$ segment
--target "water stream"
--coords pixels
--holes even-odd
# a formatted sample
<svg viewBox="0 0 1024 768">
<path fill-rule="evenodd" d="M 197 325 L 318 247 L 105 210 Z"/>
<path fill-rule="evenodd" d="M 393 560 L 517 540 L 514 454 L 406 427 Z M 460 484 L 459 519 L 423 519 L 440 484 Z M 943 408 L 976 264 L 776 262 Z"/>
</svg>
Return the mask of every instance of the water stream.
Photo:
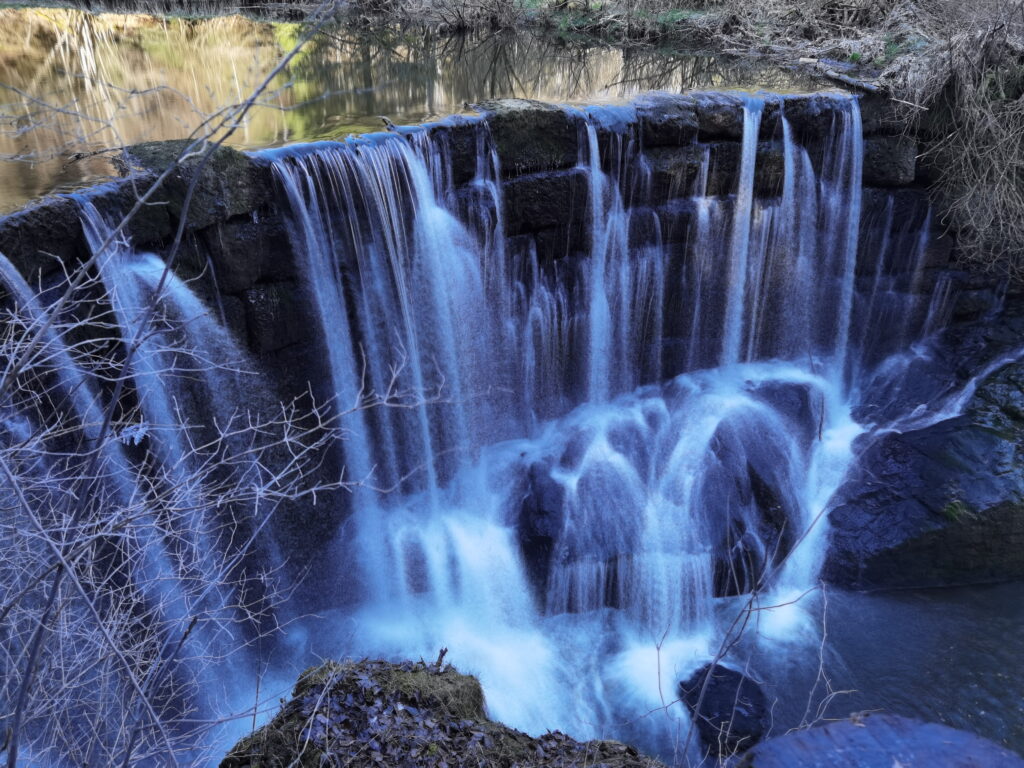
<svg viewBox="0 0 1024 768">
<path fill-rule="evenodd" d="M 834 95 L 830 132 L 815 144 L 803 144 L 782 112 L 784 174 L 778 196 L 756 191 L 759 124 L 772 96 L 745 94 L 738 189 L 734 195 L 709 195 L 710 149 L 685 196 L 665 205 L 654 195 L 652 162 L 629 106 L 570 108 L 581 138 L 574 172 L 586 177 L 585 244 L 562 259 L 547 260 L 531 238 L 506 238 L 500 162 L 483 120 L 463 118 L 476 134 L 475 177 L 456 188 L 447 147 L 424 128 L 257 152 L 271 168 L 329 379 L 326 389 L 344 415 L 345 439 L 334 447 L 354 487 L 326 555 L 309 566 L 325 590 L 305 597 L 300 584 L 285 614 L 319 613 L 292 624 L 276 649 L 265 687 L 286 689 L 297 670 L 319 655 L 434 659 L 442 646 L 460 669 L 480 676 L 491 717 L 531 733 L 559 728 L 578 738 L 623 737 L 672 762 L 699 757 L 684 747 L 688 715 L 674 700 L 676 682 L 715 656 L 738 610 L 755 591 L 761 608 L 742 646 L 754 670 L 799 680 L 791 668 L 818 652 L 823 603 L 815 590 L 826 539 L 828 503 L 852 463 L 854 440 L 869 430 L 903 429 L 954 413 L 967 399 L 955 391 L 925 409 L 856 419 L 863 399 L 899 386 L 932 334 L 945 324 L 948 285 L 923 283 L 931 214 L 922 208 L 897 227 L 892 195 L 862 196 L 863 145 L 857 100 Z M 153 597 L 171 622 L 186 623 L 199 599 L 228 612 L 236 596 L 201 588 L 207 554 L 221 547 L 218 502 L 192 469 L 199 434 L 229 423 L 252 392 L 241 381 L 246 356 L 191 286 L 152 255 L 117 237 L 87 194 L 75 196 L 121 342 L 137 346 L 128 372 L 146 442 L 144 456 L 115 442 L 104 446 L 120 495 L 133 499 L 146 493 L 140 478 L 176 487 L 183 516 L 155 518 L 140 581 L 159 583 L 168 593 Z M 59 383 L 81 425 L 101 422 L 101 396 L 54 331 Z M 30 319 L 43 313 L 31 291 L 10 265 L 0 260 L 0 279 Z M 236 705 L 254 700 L 248 683 L 207 669 L 206 683 Z M 780 706 L 780 726 L 798 724 L 802 689 Z M 277 542 L 259 548 L 269 569 L 296 555 Z M 261 467 L 235 464 L 236 481 L 258 483 Z M 199 630 L 195 641 L 208 650 L 223 640 Z M 156 325 L 141 325 L 153 297 L 158 297 Z M 361 407 L 382 398 L 392 406 Z"/>
<path fill-rule="evenodd" d="M 318 311 L 337 398 L 347 404 L 393 380 L 401 391 L 426 394 L 413 409 L 352 414 L 345 452 L 351 470 L 371 477 L 337 536 L 337 560 L 355 566 L 335 572 L 339 594 L 349 595 L 317 628 L 308 650 L 332 646 L 349 654 L 431 658 L 445 645 L 458 666 L 481 676 L 492 716 L 531 733 L 559 727 L 580 738 L 628 733 L 652 750 L 666 755 L 687 719 L 676 705 L 667 717 L 644 716 L 674 698 L 674 682 L 715 654 L 732 597 L 759 588 L 768 602 L 790 603 L 815 585 L 827 525 L 822 513 L 852 459 L 851 443 L 865 429 L 851 417 L 863 372 L 900 347 L 850 330 L 874 319 L 881 294 L 911 341 L 925 331 L 929 293 L 893 289 L 892 276 L 879 267 L 868 290 L 856 285 L 858 259 L 872 266 L 890 255 L 889 236 L 861 235 L 861 127 L 856 101 L 836 96 L 832 131 L 817 165 L 783 118 L 785 170 L 781 197 L 754 195 L 757 134 L 764 97 L 746 96 L 739 192 L 730 197 L 711 197 L 700 187 L 684 202 L 693 224 L 681 246 L 656 227 L 637 247 L 630 228 L 652 213 L 650 169 L 629 108 L 605 107 L 577 111 L 581 139 L 578 166 L 588 183 L 588 256 L 543 264 L 530 243 L 499 249 L 500 169 L 484 128 L 479 128 L 477 173 L 467 197 L 452 188 L 444 149 L 422 132 L 267 151 Z M 813 599 L 765 614 L 758 627 L 766 642 L 813 642 Z M 928 218 L 900 243 L 906 259 L 923 258 Z"/>
</svg>

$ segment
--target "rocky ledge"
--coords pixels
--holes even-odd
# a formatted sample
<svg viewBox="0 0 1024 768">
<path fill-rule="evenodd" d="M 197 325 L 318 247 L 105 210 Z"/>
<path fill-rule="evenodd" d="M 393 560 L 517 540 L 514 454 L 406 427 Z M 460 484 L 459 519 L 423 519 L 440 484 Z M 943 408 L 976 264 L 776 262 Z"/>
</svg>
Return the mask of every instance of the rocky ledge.
<svg viewBox="0 0 1024 768">
<path fill-rule="evenodd" d="M 861 590 L 934 587 L 1024 579 L 1024 317 L 1003 315 L 1000 328 L 1010 339 L 980 341 L 969 336 L 945 350 L 964 370 L 964 361 L 980 356 L 989 358 L 979 379 L 958 382 L 963 394 L 952 401 L 959 415 L 915 428 L 913 424 L 880 435 L 868 435 L 854 469 L 836 495 L 830 515 L 831 541 L 822 576 L 831 584 Z M 921 402 L 939 402 L 932 392 L 939 377 L 924 365 L 907 377 Z M 940 358 L 932 368 L 959 370 Z"/>
<path fill-rule="evenodd" d="M 302 673 L 291 698 L 270 723 L 239 742 L 221 763 L 219 768 L 267 768 L 345 766 L 353 768 L 471 766 L 502 768 L 541 766 L 573 768 L 664 768 L 660 762 L 639 754 L 636 749 L 615 741 L 579 742 L 557 731 L 535 738 L 486 718 L 483 693 L 478 680 L 441 663 L 365 661 L 355 662 L 329 662 Z"/>
</svg>

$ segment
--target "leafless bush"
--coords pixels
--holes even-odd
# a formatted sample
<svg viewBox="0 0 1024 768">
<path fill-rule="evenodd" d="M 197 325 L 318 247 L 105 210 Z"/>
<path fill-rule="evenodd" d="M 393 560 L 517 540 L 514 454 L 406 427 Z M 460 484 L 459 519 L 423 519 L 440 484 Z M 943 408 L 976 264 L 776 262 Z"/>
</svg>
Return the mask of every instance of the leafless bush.
<svg viewBox="0 0 1024 768">
<path fill-rule="evenodd" d="M 924 159 L 938 175 L 935 185 L 948 225 L 956 231 L 961 258 L 982 267 L 1002 271 L 1019 280 L 1024 274 L 1024 68 L 1024 4 L 1017 0 L 994 0 L 968 6 L 952 2 L 937 4 L 921 15 L 921 25 L 935 42 L 923 56 L 902 58 L 885 73 L 895 96 L 925 108 L 914 115 L 932 139 L 925 147 Z"/>
<path fill-rule="evenodd" d="M 77 765 L 172 765 L 203 760 L 204 734 L 218 723 L 196 707 L 196 691 L 210 684 L 210 668 L 274 629 L 272 610 L 281 597 L 275 574 L 264 569 L 257 547 L 279 504 L 310 499 L 324 490 L 347 488 L 359 478 L 325 477 L 321 464 L 326 449 L 340 434 L 338 407 L 305 402 L 263 403 L 247 409 L 214 409 L 198 424 L 187 401 L 204 379 L 243 388 L 250 371 L 244 356 L 217 355 L 188 343 L 184 319 L 164 307 L 183 233 L 183 220 L 151 290 L 140 303 L 119 304 L 103 279 L 108 264 L 121 256 L 122 231 L 173 170 L 173 166 L 138 196 L 131 210 L 94 245 L 92 258 L 71 266 L 62 279 L 24 277 L 4 257 L 0 259 L 0 537 L 0 749 L 7 766 L 65 761 Z M 326 19 L 334 3 L 325 2 L 298 44 L 247 100 L 219 109 L 178 159 L 197 156 L 200 168 L 240 124 L 268 84 Z M 174 395 L 155 421 L 143 385 L 144 381 L 174 382 Z M 366 408 L 383 398 L 371 394 L 344 407 Z"/>
</svg>

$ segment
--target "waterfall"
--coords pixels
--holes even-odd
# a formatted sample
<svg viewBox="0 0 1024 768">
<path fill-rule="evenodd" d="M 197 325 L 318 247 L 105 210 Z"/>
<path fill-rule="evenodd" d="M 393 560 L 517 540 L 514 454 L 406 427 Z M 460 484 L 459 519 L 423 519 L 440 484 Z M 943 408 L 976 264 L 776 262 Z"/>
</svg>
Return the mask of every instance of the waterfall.
<svg viewBox="0 0 1024 768">
<path fill-rule="evenodd" d="M 487 120 L 451 123 L 471 135 L 475 161 L 457 184 L 451 141 L 429 128 L 267 150 L 256 158 L 270 168 L 326 380 L 312 382 L 340 419 L 342 439 L 330 445 L 353 493 L 326 514 L 341 523 L 314 570 L 325 617 L 288 637 L 294 655 L 434 657 L 443 645 L 460 668 L 481 677 L 491 716 L 533 733 L 556 727 L 578 737 L 626 736 L 657 752 L 689 721 L 676 703 L 651 718 L 680 679 L 713 657 L 736 610 L 751 594 L 789 607 L 764 610 L 757 619 L 759 643 L 804 638 L 805 594 L 816 585 L 831 498 L 853 460 L 853 441 L 868 428 L 900 428 L 923 416 L 879 412 L 870 426 L 859 410 L 865 391 L 898 390 L 916 342 L 946 324 L 950 285 L 929 283 L 930 212 L 884 192 L 862 190 L 863 138 L 857 100 L 839 95 L 821 98 L 830 125 L 824 136 L 806 137 L 787 113 L 786 100 L 762 94 L 740 96 L 740 141 L 695 140 L 684 152 L 688 171 L 664 186 L 656 148 L 645 147 L 643 125 L 632 107 L 566 109 L 578 135 L 578 155 L 549 177 L 570 181 L 587 200 L 559 212 L 581 224 L 557 258 L 538 234 L 510 236 L 509 188 Z M 111 325 L 115 360 L 128 361 L 120 440 L 97 439 L 111 389 L 82 365 L 61 329 L 43 333 L 48 353 L 40 365 L 85 446 L 100 452 L 112 497 L 147 520 L 133 579 L 157 591 L 142 596 L 172 624 L 185 625 L 198 609 L 230 615 L 241 590 L 217 581 L 215 554 L 263 527 L 259 497 L 266 470 L 245 445 L 228 444 L 213 458 L 201 455 L 253 396 L 243 381 L 250 363 L 192 283 L 115 232 L 88 195 L 75 195 Z M 10 263 L 0 257 L 0 279 L 22 322 L 35 328 L 48 310 Z M 274 540 L 259 552 L 271 570 L 300 554 Z M 217 498 L 224 485 L 251 490 L 257 501 L 242 510 Z M 203 625 L 190 637 L 196 658 L 222 640 Z M 4 402 L 4 434 L 22 434 L 26 417 Z M 725 189 L 720 175 L 734 148 L 735 177 Z M 764 184 L 777 151 L 778 186 Z M 294 615 L 307 609 L 299 585 Z"/>
<path fill-rule="evenodd" d="M 481 677 L 493 716 L 530 731 L 559 727 L 584 738 L 657 705 L 658 668 L 665 686 L 712 654 L 723 604 L 756 588 L 788 600 L 816 583 L 828 502 L 852 459 L 852 440 L 865 429 L 851 417 L 861 376 L 936 324 L 922 317 L 931 300 L 916 282 L 909 290 L 893 270 L 894 251 L 921 264 L 930 220 L 919 219 L 894 243 L 891 218 L 865 219 L 861 192 L 862 136 L 856 99 L 834 96 L 830 131 L 820 144 L 803 143 L 779 102 L 783 175 L 777 197 L 757 192 L 759 136 L 769 97 L 743 96 L 743 134 L 736 188 L 732 194 L 708 195 L 717 149 L 701 147 L 693 187 L 667 203 L 652 196 L 652 168 L 631 108 L 571 110 L 580 135 L 576 173 L 586 177 L 586 254 L 543 261 L 535 239 L 506 240 L 501 172 L 486 124 L 477 122 L 475 178 L 459 189 L 453 185 L 448 145 L 422 130 L 263 152 L 272 168 L 332 374 L 332 393 L 340 409 L 395 387 L 402 392 L 402 407 L 352 412 L 343 452 L 350 472 L 374 480 L 360 488 L 337 540 L 339 586 L 356 584 L 354 604 L 339 607 L 337 645 L 318 646 L 318 652 L 428 657 L 442 644 L 452 648 L 455 661 Z M 654 744 L 686 717 L 674 708 L 669 719 L 638 726 Z M 871 332 L 896 321 L 903 330 L 898 339 Z M 857 280 L 873 274 L 866 292 Z"/>
</svg>

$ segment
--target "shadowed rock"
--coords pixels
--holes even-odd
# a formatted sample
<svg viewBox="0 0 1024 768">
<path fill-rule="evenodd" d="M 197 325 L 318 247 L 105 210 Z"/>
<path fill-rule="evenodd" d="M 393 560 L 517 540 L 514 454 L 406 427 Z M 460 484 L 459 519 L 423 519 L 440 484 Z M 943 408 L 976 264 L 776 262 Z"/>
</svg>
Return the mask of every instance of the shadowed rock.
<svg viewBox="0 0 1024 768">
<path fill-rule="evenodd" d="M 963 415 L 918 430 L 883 435 L 865 449 L 846 483 L 839 489 L 830 518 L 833 533 L 823 575 L 832 584 L 861 589 L 924 587 L 1002 581 L 1024 577 L 1024 364 L 1018 362 L 1004 366 L 979 385 Z"/>
<path fill-rule="evenodd" d="M 705 666 L 679 685 L 680 696 L 693 714 L 697 729 L 703 741 L 713 755 L 728 756 L 747 750 L 762 738 L 767 728 L 768 701 L 760 686 L 754 681 L 741 673 L 719 664 Z"/>
<path fill-rule="evenodd" d="M 939 724 L 927 723 L 892 715 L 869 715 L 798 731 L 770 739 L 752 748 L 737 764 L 737 768 L 1024 768 L 1024 759 L 986 739 Z"/>
</svg>

